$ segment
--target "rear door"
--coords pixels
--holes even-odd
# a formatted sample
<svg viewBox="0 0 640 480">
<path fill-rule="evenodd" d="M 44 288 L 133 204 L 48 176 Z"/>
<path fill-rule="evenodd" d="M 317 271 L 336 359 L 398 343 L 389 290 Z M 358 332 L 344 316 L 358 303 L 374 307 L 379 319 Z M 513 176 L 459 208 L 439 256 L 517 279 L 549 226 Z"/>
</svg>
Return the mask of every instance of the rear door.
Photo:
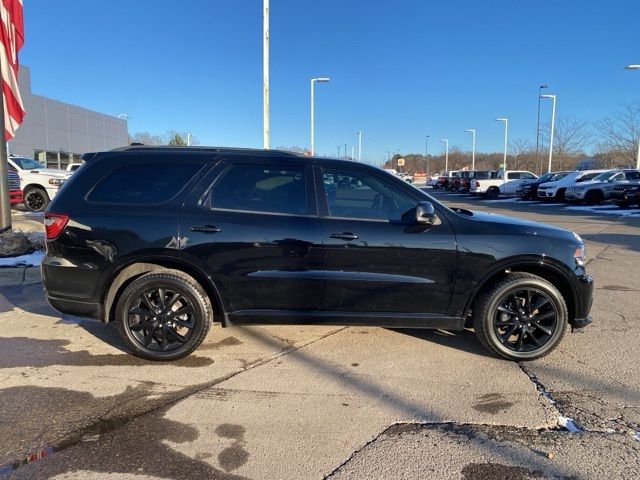
<svg viewBox="0 0 640 480">
<path fill-rule="evenodd" d="M 324 247 L 324 265 L 326 284 L 321 309 L 330 312 L 371 312 L 443 314 L 448 306 L 455 278 L 456 259 L 456 244 L 452 228 L 444 217 L 439 223 L 425 230 L 416 231 L 410 227 L 416 225 L 402 220 L 403 214 L 416 206 L 418 199 L 407 189 L 388 181 L 381 175 L 341 167 L 322 169 L 316 177 L 325 180 L 318 185 Z M 335 183 L 328 183 L 327 178 L 335 179 Z"/>
<path fill-rule="evenodd" d="M 317 213 L 310 165 L 275 158 L 271 160 L 240 160 L 224 162 L 212 172 L 203 190 L 184 207 L 180 221 L 181 227 L 182 255 L 205 270 L 213 279 L 230 318 L 240 322 L 257 316 L 261 310 L 266 316 L 287 310 L 310 311 L 319 309 L 323 284 L 320 222 Z"/>
</svg>

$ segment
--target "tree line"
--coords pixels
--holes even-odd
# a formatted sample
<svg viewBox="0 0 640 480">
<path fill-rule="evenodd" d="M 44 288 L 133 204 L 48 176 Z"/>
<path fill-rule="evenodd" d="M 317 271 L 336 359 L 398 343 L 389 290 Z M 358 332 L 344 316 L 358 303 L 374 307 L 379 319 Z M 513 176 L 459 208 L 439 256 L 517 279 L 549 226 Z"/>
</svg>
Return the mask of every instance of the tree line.
<svg viewBox="0 0 640 480">
<path fill-rule="evenodd" d="M 152 134 L 148 132 L 137 132 L 129 137 L 129 144 L 136 143 L 151 146 L 160 146 L 164 145 L 179 146 L 187 146 L 188 134 L 187 132 L 178 132 L 174 130 L 168 130 L 165 134 L 161 135 Z M 199 141 L 192 134 L 190 144 L 193 145 L 198 145 Z"/>
<path fill-rule="evenodd" d="M 640 134 L 640 102 L 626 104 L 618 111 L 594 124 L 569 116 L 559 116 L 554 129 L 552 171 L 570 170 L 578 168 L 610 168 L 635 166 Z M 508 146 L 507 165 L 509 169 L 528 170 L 539 174 L 547 171 L 548 161 L 548 148 L 550 137 L 550 123 L 541 127 L 540 145 L 536 154 L 535 140 L 521 139 L 513 139 Z M 384 168 L 395 168 L 404 172 L 417 173 L 422 172 L 435 173 L 445 171 L 445 155 L 412 154 L 396 154 L 384 163 Z M 494 170 L 502 167 L 504 154 L 500 152 L 475 152 L 475 170 Z M 449 170 L 471 169 L 471 151 L 464 150 L 454 145 L 449 151 Z M 405 167 L 397 167 L 398 158 L 405 158 Z M 593 154 L 590 158 L 585 152 L 588 146 L 593 146 Z"/>
</svg>

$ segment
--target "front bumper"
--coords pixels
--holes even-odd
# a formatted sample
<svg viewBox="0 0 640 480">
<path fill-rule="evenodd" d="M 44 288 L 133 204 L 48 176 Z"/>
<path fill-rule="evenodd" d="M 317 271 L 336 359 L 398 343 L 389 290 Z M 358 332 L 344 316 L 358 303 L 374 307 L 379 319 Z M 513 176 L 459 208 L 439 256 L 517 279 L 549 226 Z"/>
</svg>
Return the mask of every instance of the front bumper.
<svg viewBox="0 0 640 480">
<path fill-rule="evenodd" d="M 570 200 L 584 200 L 586 192 L 584 191 L 566 191 L 565 194 L 565 199 Z"/>
<path fill-rule="evenodd" d="M 583 328 L 591 323 L 593 318 L 589 315 L 593 301 L 594 279 L 589 275 L 583 274 L 578 279 L 576 286 L 577 293 L 574 318 L 569 321 L 572 328 Z"/>
<path fill-rule="evenodd" d="M 537 194 L 539 198 L 551 198 L 555 197 L 556 191 L 557 190 L 541 190 L 539 188 Z"/>
</svg>

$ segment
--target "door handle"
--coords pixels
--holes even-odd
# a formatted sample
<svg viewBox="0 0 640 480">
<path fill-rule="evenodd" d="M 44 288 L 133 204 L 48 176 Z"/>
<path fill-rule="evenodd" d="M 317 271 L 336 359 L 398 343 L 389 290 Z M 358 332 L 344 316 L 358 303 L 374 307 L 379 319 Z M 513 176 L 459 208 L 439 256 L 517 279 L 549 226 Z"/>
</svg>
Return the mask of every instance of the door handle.
<svg viewBox="0 0 640 480">
<path fill-rule="evenodd" d="M 345 241 L 355 240 L 359 238 L 358 235 L 348 232 L 344 232 L 342 233 L 333 233 L 328 236 L 331 238 L 336 239 L 347 240 Z"/>
<path fill-rule="evenodd" d="M 203 226 L 194 226 L 190 228 L 190 231 L 194 232 L 207 233 L 218 233 L 222 231 L 222 229 L 215 226 L 209 225 L 205 225 Z"/>
</svg>

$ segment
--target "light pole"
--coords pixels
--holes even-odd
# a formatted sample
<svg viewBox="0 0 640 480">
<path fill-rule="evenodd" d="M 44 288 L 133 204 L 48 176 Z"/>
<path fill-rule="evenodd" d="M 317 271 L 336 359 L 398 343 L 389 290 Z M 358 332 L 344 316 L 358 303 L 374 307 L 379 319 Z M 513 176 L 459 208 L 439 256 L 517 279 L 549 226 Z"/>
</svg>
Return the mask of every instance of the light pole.
<svg viewBox="0 0 640 480">
<path fill-rule="evenodd" d="M 448 176 L 448 164 L 449 144 L 449 140 L 447 139 L 441 139 L 441 141 L 445 143 L 446 148 L 445 159 L 445 172 Z"/>
<path fill-rule="evenodd" d="M 191 138 L 192 134 L 191 133 L 187 133 L 187 146 L 190 146 L 191 144 Z"/>
<path fill-rule="evenodd" d="M 552 158 L 553 149 L 554 131 L 555 122 L 556 100 L 556 95 L 541 95 L 541 99 L 542 98 L 552 99 L 553 103 L 552 104 L 552 113 L 551 126 L 550 139 L 549 152 L 548 169 L 548 173 L 551 172 Z"/>
<path fill-rule="evenodd" d="M 263 0 L 263 149 L 270 149 L 270 136 L 269 113 L 269 0 Z"/>
<path fill-rule="evenodd" d="M 508 129 L 508 118 L 498 118 L 494 120 L 500 122 L 504 122 L 505 126 L 504 141 L 504 151 L 503 166 L 503 170 L 506 171 L 507 169 L 507 161 Z M 506 181 L 506 177 L 502 179 Z"/>
<path fill-rule="evenodd" d="M 640 137 L 638 140 L 636 163 L 636 169 L 640 169 Z M 640 70 L 640 64 L 630 64 L 625 67 L 625 69 L 630 70 Z"/>
<path fill-rule="evenodd" d="M 358 162 L 362 161 L 361 160 L 362 146 L 362 136 L 363 132 L 359 131 L 357 132 L 358 138 Z"/>
<path fill-rule="evenodd" d="M 340 158 L 340 150 L 341 146 L 337 146 L 337 158 Z"/>
<path fill-rule="evenodd" d="M 430 136 L 431 135 L 426 135 L 425 155 L 425 156 L 427 163 L 427 172 L 426 170 L 427 175 L 429 175 L 430 167 L 430 165 L 428 153 L 428 144 Z"/>
<path fill-rule="evenodd" d="M 471 170 L 475 170 L 475 159 L 476 139 L 476 130 L 474 129 L 466 129 L 465 132 L 473 133 L 472 134 L 472 166 Z"/>
<path fill-rule="evenodd" d="M 345 142 L 344 147 L 344 157 L 345 159 L 348 158 L 347 155 L 347 145 Z"/>
<path fill-rule="evenodd" d="M 325 77 L 319 77 L 317 78 L 312 78 L 310 82 L 311 89 L 310 102 L 310 128 L 311 136 L 310 134 L 311 140 L 311 155 L 314 155 L 314 94 L 314 84 L 317 82 L 321 83 L 325 83 L 330 81 L 330 79 Z"/>
<path fill-rule="evenodd" d="M 537 124 L 536 148 L 536 168 L 541 173 L 541 168 L 539 165 L 539 161 L 538 157 L 539 153 L 539 147 L 540 125 L 540 117 L 541 97 L 541 93 L 542 89 L 548 88 L 548 85 L 544 84 L 540 85 L 539 84 L 538 101 Z"/>
</svg>

